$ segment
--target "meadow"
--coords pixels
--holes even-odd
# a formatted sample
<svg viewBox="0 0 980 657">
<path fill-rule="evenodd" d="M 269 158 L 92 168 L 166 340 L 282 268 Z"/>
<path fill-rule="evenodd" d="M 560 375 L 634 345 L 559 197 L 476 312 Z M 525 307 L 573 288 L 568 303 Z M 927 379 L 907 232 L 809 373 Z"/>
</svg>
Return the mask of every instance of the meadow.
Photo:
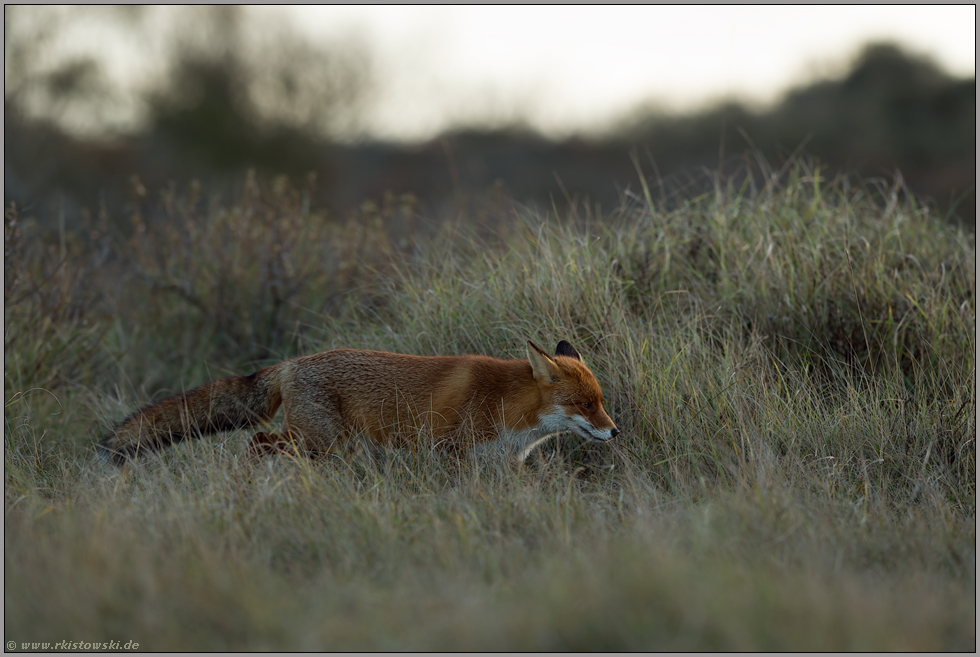
<svg viewBox="0 0 980 657">
<path fill-rule="evenodd" d="M 943 222 L 895 181 L 824 180 L 818 167 L 799 162 L 740 183 L 719 180 L 711 194 L 668 199 L 644 181 L 613 210 L 577 201 L 566 211 L 488 203 L 441 223 L 421 221 L 411 196 L 390 196 L 343 219 L 313 208 L 305 185 L 247 178 L 234 198 L 211 196 L 200 185 L 147 191 L 134 179 L 131 211 L 123 218 L 96 211 L 81 227 L 41 227 L 22 208 L 5 208 L 4 499 L 5 642 L 136 642 L 146 650 L 831 650 L 971 651 L 976 649 L 976 236 Z M 280 455 L 251 464 L 243 457 L 251 430 L 192 440 L 118 468 L 101 464 L 94 451 L 99 437 L 138 406 L 218 377 L 249 372 L 289 357 L 343 346 L 430 355 L 472 353 L 521 358 L 527 338 L 549 347 L 568 338 L 596 374 L 621 435 L 600 447 L 560 437 L 520 464 L 457 457 L 427 449 L 339 454 L 316 460 Z"/>
</svg>

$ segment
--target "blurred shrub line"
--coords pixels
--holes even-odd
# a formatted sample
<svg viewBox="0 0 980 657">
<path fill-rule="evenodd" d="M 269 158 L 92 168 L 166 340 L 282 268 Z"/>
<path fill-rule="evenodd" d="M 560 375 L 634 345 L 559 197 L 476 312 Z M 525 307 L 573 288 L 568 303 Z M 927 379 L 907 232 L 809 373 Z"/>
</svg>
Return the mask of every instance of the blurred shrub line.
<svg viewBox="0 0 980 657">
<path fill-rule="evenodd" d="M 606 133 L 552 141 L 519 126 L 493 131 L 459 128 L 423 144 L 401 145 L 380 142 L 342 143 L 330 138 L 350 131 L 371 99 L 376 84 L 368 51 L 356 43 L 310 45 L 284 25 L 271 26 L 261 42 L 245 39 L 240 9 L 220 7 L 189 10 L 186 27 L 166 51 L 168 74 L 149 83 L 142 97 L 146 121 L 134 132 L 109 138 L 78 139 L 63 131 L 55 118 L 75 107 L 91 112 L 112 109 L 112 93 L 94 59 L 67 60 L 56 70 L 35 70 L 31 65 L 53 41 L 31 40 L 13 28 L 8 31 L 5 107 L 5 202 L 26 205 L 50 229 L 63 220 L 70 229 L 103 205 L 115 217 L 128 201 L 127 179 L 134 174 L 151 190 L 199 179 L 211 193 L 233 195 L 246 170 L 254 169 L 263 181 L 281 173 L 297 179 L 315 171 L 319 179 L 314 200 L 334 216 L 345 218 L 367 198 L 379 203 L 386 193 L 416 195 L 421 216 L 442 220 L 479 209 L 489 194 L 539 206 L 563 208 L 585 200 L 609 209 L 616 206 L 623 191 L 637 188 L 636 152 L 645 171 L 658 179 L 658 193 L 663 200 L 688 198 L 711 189 L 713 172 L 744 179 L 780 169 L 795 153 L 816 156 L 834 172 L 892 179 L 898 170 L 920 201 L 931 199 L 945 218 L 975 229 L 975 80 L 953 79 L 930 61 L 888 44 L 869 44 L 841 78 L 821 80 L 790 91 L 777 105 L 757 111 L 734 102 L 688 115 L 665 115 L 650 107 L 639 107 Z M 48 113 L 47 119 L 29 108 L 41 104 Z M 123 22 L 141 14 L 120 10 Z"/>
</svg>

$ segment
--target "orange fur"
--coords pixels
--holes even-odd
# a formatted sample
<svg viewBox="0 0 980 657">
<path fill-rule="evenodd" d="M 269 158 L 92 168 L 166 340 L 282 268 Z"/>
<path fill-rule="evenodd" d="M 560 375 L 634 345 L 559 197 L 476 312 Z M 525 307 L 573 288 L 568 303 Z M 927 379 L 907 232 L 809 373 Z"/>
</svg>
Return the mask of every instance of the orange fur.
<svg viewBox="0 0 980 657">
<path fill-rule="evenodd" d="M 133 414 L 102 440 L 99 452 L 118 463 L 142 450 L 156 449 L 185 438 L 268 422 L 282 405 L 283 419 L 281 434 L 262 432 L 254 437 L 249 449 L 254 455 L 282 449 L 291 441 L 306 452 L 322 452 L 359 435 L 373 444 L 400 447 L 413 445 L 420 437 L 430 437 L 438 447 L 455 449 L 492 444 L 517 453 L 550 434 L 570 430 L 593 440 L 609 440 L 619 431 L 603 409 L 601 388 L 570 344 L 562 340 L 553 357 L 529 340 L 527 360 L 503 360 L 477 355 L 428 357 L 362 350 L 340 349 L 292 359 L 245 376 L 228 377 L 156 403 Z"/>
</svg>

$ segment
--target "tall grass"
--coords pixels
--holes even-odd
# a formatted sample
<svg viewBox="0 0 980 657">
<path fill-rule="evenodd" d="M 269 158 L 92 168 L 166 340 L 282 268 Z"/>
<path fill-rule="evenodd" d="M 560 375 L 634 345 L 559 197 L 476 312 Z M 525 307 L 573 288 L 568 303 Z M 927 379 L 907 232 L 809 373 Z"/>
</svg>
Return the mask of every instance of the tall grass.
<svg viewBox="0 0 980 657">
<path fill-rule="evenodd" d="M 489 231 L 464 221 L 417 233 L 410 205 L 367 206 L 346 224 L 309 208 L 302 191 L 248 180 L 240 199 L 204 201 L 199 190 L 165 191 L 157 212 L 135 212 L 124 232 L 93 231 L 112 249 L 97 259 L 80 239 L 48 247 L 13 208 L 6 213 L 7 257 L 17 275 L 5 304 L 5 503 L 6 641 L 135 640 L 148 649 L 967 650 L 975 647 L 976 472 L 975 239 L 936 220 L 931 211 L 893 189 L 821 180 L 819 170 L 798 164 L 784 181 L 726 189 L 664 209 L 646 195 L 602 216 L 586 208 L 561 217 L 521 207 Z M 247 372 L 292 355 L 343 346 L 426 354 L 476 353 L 520 357 L 527 338 L 544 343 L 569 338 L 599 377 L 613 418 L 624 432 L 610 445 L 590 448 L 568 437 L 548 445 L 524 464 L 473 462 L 430 451 L 335 456 L 321 462 L 279 456 L 251 465 L 243 457 L 248 435 L 231 433 L 179 446 L 117 470 L 96 462 L 95 438 L 137 405 L 222 375 Z"/>
</svg>

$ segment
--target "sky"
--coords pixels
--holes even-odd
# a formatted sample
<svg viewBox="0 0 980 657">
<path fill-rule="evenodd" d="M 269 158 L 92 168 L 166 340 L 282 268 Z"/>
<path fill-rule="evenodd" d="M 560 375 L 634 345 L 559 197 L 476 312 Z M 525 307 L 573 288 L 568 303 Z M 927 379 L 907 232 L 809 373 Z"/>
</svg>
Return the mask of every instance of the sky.
<svg viewBox="0 0 980 657">
<path fill-rule="evenodd" d="M 975 77 L 976 43 L 975 5 L 917 6 L 619 6 L 615 7 L 543 6 L 530 7 L 292 6 L 247 6 L 252 33 L 262 33 L 284 19 L 315 43 L 354 39 L 363 42 L 372 59 L 376 90 L 374 102 L 362 115 L 362 137 L 400 141 L 425 140 L 452 126 L 493 127 L 519 123 L 556 138 L 579 132 L 599 132 L 641 107 L 677 112 L 699 108 L 724 99 L 763 107 L 790 88 L 824 76 L 844 73 L 864 43 L 886 40 L 897 42 L 913 53 L 927 55 L 953 75 Z M 138 90 L 158 77 L 168 36 L 181 31 L 177 17 L 188 8 L 150 7 L 142 13 L 141 28 L 105 28 L 96 12 L 60 21 L 67 30 L 36 56 L 53 60 L 75 53 L 95 54 L 120 89 Z M 139 121 L 139 93 L 121 93 L 95 115 L 75 114 L 76 132 L 98 131 L 103 124 L 135 127 Z M 37 14 L 42 22 L 67 11 L 52 8 Z"/>
<path fill-rule="evenodd" d="M 397 139 L 426 138 L 452 123 L 505 123 L 513 117 L 523 117 L 531 126 L 555 136 L 582 130 L 600 129 L 642 103 L 680 112 L 728 97 L 759 105 L 774 101 L 788 88 L 816 77 L 844 71 L 864 43 L 874 40 L 895 40 L 913 52 L 928 55 L 954 75 L 975 76 L 976 40 L 975 6 L 750 6 L 538 7 L 325 7 L 259 8 L 255 11 L 286 11 L 311 38 L 360 35 L 369 43 L 381 82 L 381 97 L 368 118 L 374 135 Z"/>
</svg>

